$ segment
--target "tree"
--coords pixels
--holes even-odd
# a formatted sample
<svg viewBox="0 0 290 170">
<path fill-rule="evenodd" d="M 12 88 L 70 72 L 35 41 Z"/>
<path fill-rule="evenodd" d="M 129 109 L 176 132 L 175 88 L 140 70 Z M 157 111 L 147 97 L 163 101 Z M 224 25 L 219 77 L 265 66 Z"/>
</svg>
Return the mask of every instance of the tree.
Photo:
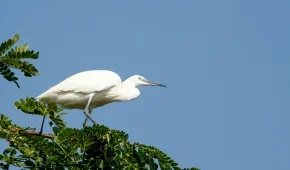
<svg viewBox="0 0 290 170">
<path fill-rule="evenodd" d="M 27 114 L 33 114 L 46 117 L 50 120 L 49 124 L 53 131 L 53 134 L 48 134 L 36 132 L 34 128 L 26 127 L 22 127 L 13 123 L 8 117 L 3 114 L 0 115 L 0 138 L 9 142 L 9 147 L 0 154 L 0 167 L 3 169 L 8 169 L 10 165 L 30 169 L 124 169 L 174 169 L 180 169 L 177 163 L 163 152 L 154 147 L 138 143 L 130 143 L 128 140 L 128 134 L 122 131 L 110 129 L 102 125 L 95 125 L 82 129 L 78 129 L 67 127 L 61 116 L 64 114 L 62 109 L 53 103 L 45 104 L 40 103 L 31 97 L 26 97 L 25 99 L 21 99 L 14 104 L 16 108 Z M 17 78 L 12 69 L 20 70 L 26 77 L 30 77 L 38 75 L 38 71 L 33 64 L 29 63 L 26 59 L 37 59 L 40 53 L 29 49 L 29 44 L 22 44 L 18 46 L 15 45 L 19 39 L 19 35 L 16 34 L 12 39 L 9 39 L 0 45 L 0 74 L 7 80 L 13 82 L 20 88 Z M 195 167 L 190 170 L 197 170 Z"/>
</svg>

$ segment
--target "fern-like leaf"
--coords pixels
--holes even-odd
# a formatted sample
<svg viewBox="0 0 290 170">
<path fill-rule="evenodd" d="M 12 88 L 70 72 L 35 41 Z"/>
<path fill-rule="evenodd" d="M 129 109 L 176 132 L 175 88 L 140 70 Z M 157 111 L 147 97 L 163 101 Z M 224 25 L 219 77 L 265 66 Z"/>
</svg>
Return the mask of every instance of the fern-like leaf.
<svg viewBox="0 0 290 170">
<path fill-rule="evenodd" d="M 1 42 L 0 49 L 0 56 L 4 55 L 8 50 L 12 48 L 19 39 L 19 35 L 17 34 L 16 33 L 12 39 L 8 39 L 8 40 L 2 43 Z"/>
<path fill-rule="evenodd" d="M 20 101 L 15 102 L 14 105 L 15 107 L 25 113 L 29 114 L 33 114 L 45 116 L 48 116 L 52 121 L 58 128 L 62 129 L 66 127 L 66 123 L 61 119 L 61 115 L 63 115 L 62 111 L 64 110 L 56 105 L 57 104 L 52 103 L 46 104 L 40 103 L 33 98 L 31 97 L 26 97 L 26 99 L 20 99 Z"/>
<path fill-rule="evenodd" d="M 39 55 L 39 52 L 35 52 L 34 50 L 29 50 L 29 44 L 28 44 L 17 46 L 15 46 L 14 50 L 12 47 L 15 45 L 19 38 L 19 37 L 18 33 L 11 39 L 9 39 L 1 44 L 0 47 L 0 74 L 7 80 L 15 83 L 16 84 L 18 88 L 20 88 L 19 84 L 17 82 L 18 78 L 16 77 L 14 72 L 10 69 L 15 69 L 19 70 L 24 73 L 24 76 L 29 77 L 35 76 L 39 74 L 38 71 L 35 66 L 27 61 L 24 60 L 27 59 L 37 59 Z"/>
</svg>

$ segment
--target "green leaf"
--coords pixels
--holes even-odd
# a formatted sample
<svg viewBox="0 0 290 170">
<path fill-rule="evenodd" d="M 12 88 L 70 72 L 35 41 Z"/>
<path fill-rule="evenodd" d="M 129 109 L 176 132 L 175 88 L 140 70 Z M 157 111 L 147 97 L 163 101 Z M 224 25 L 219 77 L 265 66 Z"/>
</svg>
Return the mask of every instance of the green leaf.
<svg viewBox="0 0 290 170">
<path fill-rule="evenodd" d="M 9 154 L 13 149 L 14 148 L 8 148 L 4 150 L 3 153 L 5 155 Z"/>
<path fill-rule="evenodd" d="M 26 52 L 29 48 L 29 44 L 25 44 L 24 48 L 24 52 Z"/>
<path fill-rule="evenodd" d="M 54 128 L 53 126 L 53 131 L 55 135 L 59 135 L 58 134 L 60 130 L 59 128 L 55 126 Z"/>
<path fill-rule="evenodd" d="M 24 45 L 22 43 L 20 46 L 20 52 L 19 50 L 20 53 L 24 52 Z"/>
<path fill-rule="evenodd" d="M 16 42 L 19 40 L 19 34 L 15 34 L 13 38 L 13 41 Z"/>
<path fill-rule="evenodd" d="M 12 149 L 10 153 L 10 156 L 12 156 L 16 155 L 17 151 L 14 149 Z"/>
</svg>

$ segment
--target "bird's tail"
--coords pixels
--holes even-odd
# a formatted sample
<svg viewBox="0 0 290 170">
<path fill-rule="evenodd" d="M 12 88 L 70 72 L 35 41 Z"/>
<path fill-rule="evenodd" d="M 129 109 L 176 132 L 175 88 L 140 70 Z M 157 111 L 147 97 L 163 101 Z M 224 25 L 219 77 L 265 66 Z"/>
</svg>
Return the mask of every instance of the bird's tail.
<svg viewBox="0 0 290 170">
<path fill-rule="evenodd" d="M 46 100 L 47 94 L 52 87 L 49 87 L 47 91 L 41 94 L 37 97 L 37 101 L 40 102 L 44 102 L 45 98 Z"/>
</svg>

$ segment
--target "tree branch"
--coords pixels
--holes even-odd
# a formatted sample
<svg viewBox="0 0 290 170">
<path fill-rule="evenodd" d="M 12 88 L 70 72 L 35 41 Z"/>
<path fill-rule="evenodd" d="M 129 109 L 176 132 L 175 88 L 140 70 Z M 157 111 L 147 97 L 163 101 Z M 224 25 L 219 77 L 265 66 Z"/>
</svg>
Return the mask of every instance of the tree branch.
<svg viewBox="0 0 290 170">
<path fill-rule="evenodd" d="M 40 136 L 45 138 L 52 139 L 53 140 L 55 136 L 54 135 L 46 134 L 40 134 L 40 132 L 34 132 L 18 129 L 13 129 L 10 131 L 15 132 L 19 134 L 24 134 L 32 136 Z"/>
</svg>

